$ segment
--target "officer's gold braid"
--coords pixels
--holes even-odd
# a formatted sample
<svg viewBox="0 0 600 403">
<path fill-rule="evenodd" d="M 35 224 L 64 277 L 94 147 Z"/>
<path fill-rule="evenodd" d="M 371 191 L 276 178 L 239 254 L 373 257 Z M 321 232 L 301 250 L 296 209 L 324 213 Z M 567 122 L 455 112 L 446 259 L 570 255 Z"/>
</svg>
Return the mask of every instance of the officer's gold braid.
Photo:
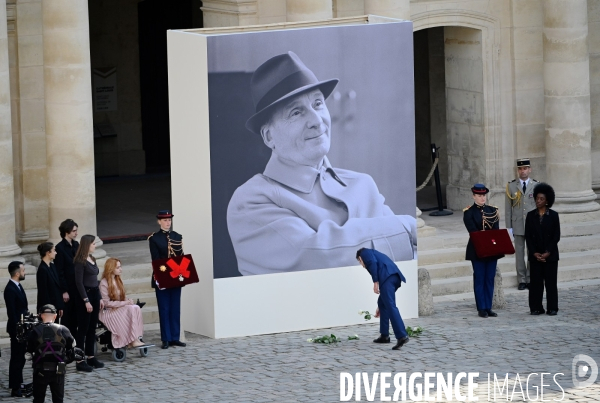
<svg viewBox="0 0 600 403">
<path fill-rule="evenodd" d="M 172 241 L 167 233 L 168 251 L 168 258 L 172 257 L 177 256 L 177 252 L 181 252 L 183 249 L 183 241 Z"/>
<path fill-rule="evenodd" d="M 487 229 L 492 229 L 494 224 L 499 221 L 500 217 L 499 214 L 499 210 L 496 208 L 495 212 L 491 213 L 487 213 L 482 210 L 482 224 L 483 230 L 486 230 L 486 226 L 488 227 Z"/>
<path fill-rule="evenodd" d="M 511 206 L 514 207 L 520 204 L 521 200 L 522 193 L 519 189 L 515 194 L 515 196 L 511 196 L 509 189 L 509 185 L 507 182 L 506 189 L 506 194 L 511 201 Z"/>
</svg>

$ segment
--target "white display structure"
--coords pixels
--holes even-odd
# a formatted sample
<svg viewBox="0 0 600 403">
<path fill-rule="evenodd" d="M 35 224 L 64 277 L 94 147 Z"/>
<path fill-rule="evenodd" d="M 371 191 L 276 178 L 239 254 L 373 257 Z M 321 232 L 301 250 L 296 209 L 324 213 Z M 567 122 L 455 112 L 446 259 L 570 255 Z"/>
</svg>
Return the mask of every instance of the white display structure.
<svg viewBox="0 0 600 403">
<path fill-rule="evenodd" d="M 228 33 L 352 24 L 395 23 L 400 21 L 381 17 L 365 16 L 361 17 L 310 23 L 295 23 L 239 28 L 168 31 L 168 61 L 172 194 L 175 229 L 183 235 L 185 252 L 193 255 L 199 277 L 199 283 L 186 286 L 182 294 L 182 326 L 184 330 L 214 338 L 235 337 L 358 324 L 366 322 L 357 312 L 363 310 L 375 311 L 377 299 L 368 272 L 359 266 L 262 275 L 222 278 L 214 279 L 211 190 L 207 37 Z M 404 319 L 418 317 L 418 269 L 416 260 L 397 263 L 408 281 L 397 292 L 397 304 Z"/>
</svg>

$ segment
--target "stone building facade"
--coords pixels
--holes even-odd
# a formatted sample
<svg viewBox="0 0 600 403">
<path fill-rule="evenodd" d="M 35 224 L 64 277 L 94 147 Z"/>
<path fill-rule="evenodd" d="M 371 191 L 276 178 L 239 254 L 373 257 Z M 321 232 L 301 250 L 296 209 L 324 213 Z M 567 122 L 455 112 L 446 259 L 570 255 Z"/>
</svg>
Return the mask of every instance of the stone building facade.
<svg viewBox="0 0 600 403">
<path fill-rule="evenodd" d="M 597 195 L 600 191 L 600 0 L 207 0 L 190 2 L 206 27 L 238 26 L 349 17 L 370 14 L 413 20 L 415 33 L 415 60 L 428 68 L 419 69 L 414 81 L 418 91 L 417 153 L 429 158 L 426 150 L 432 141 L 441 146 L 440 168 L 449 209 L 460 209 L 470 202 L 470 188 L 474 182 L 485 182 L 491 190 L 491 200 L 501 206 L 505 183 L 515 177 L 514 159 L 531 157 L 535 179 L 551 182 L 557 192 L 556 209 L 574 220 L 600 220 Z M 0 265 L 22 253 L 33 252 L 36 244 L 47 239 L 56 240 L 58 224 L 67 216 L 76 220 L 86 233 L 96 233 L 95 174 L 128 175 L 145 173 L 148 152 L 142 140 L 140 105 L 144 100 L 140 74 L 137 24 L 141 1 L 129 0 L 84 1 L 80 0 L 0 0 Z M 119 65 L 119 112 L 93 112 L 91 83 L 92 67 L 103 67 Z M 112 139 L 94 141 L 94 124 L 109 122 L 120 135 Z M 428 169 L 429 163 L 418 166 L 419 175 Z"/>
</svg>

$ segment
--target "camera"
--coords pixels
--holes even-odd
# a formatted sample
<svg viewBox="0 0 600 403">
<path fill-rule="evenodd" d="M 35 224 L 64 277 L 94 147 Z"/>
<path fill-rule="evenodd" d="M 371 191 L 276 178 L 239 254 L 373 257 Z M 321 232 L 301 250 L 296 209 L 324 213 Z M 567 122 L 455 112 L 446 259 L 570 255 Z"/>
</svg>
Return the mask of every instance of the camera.
<svg viewBox="0 0 600 403">
<path fill-rule="evenodd" d="M 74 361 L 81 361 L 85 359 L 85 354 L 83 350 L 77 347 L 74 347 L 66 352 L 66 364 L 68 364 Z"/>
<path fill-rule="evenodd" d="M 27 314 L 21 316 L 21 321 L 17 323 L 17 331 L 16 338 L 19 343 L 24 343 L 26 342 L 30 332 L 35 326 L 41 323 L 39 317 L 33 314 L 28 312 Z"/>
</svg>

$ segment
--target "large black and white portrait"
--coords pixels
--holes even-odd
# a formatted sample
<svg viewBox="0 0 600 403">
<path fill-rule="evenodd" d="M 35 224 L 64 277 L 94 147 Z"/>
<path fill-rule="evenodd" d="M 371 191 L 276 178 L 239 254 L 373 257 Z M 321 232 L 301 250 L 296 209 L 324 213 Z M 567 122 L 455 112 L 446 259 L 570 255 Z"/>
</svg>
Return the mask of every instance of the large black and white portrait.
<svg viewBox="0 0 600 403">
<path fill-rule="evenodd" d="M 414 107 L 412 49 L 412 32 L 410 24 L 374 25 L 305 29 L 210 37 L 208 42 L 210 137 L 213 226 L 213 257 L 215 278 L 321 269 L 356 265 L 355 254 L 360 247 L 375 248 L 399 262 L 416 258 L 417 243 L 415 194 Z"/>
</svg>

